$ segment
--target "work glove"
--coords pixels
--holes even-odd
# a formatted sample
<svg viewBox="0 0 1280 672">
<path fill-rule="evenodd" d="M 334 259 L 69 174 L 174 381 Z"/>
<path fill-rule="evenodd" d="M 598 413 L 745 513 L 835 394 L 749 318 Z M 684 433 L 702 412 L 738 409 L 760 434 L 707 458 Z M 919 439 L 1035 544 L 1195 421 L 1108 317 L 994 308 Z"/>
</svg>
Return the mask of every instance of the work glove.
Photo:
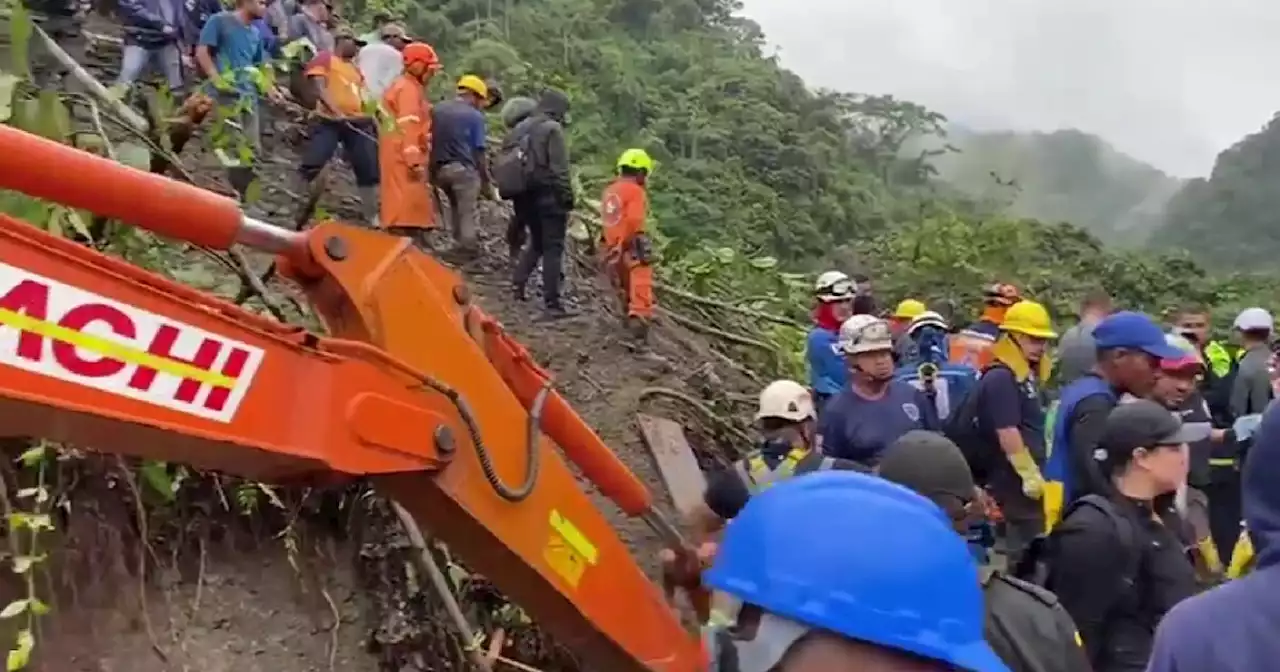
<svg viewBox="0 0 1280 672">
<path fill-rule="evenodd" d="M 1030 498 L 1038 500 L 1043 496 L 1045 482 L 1038 466 L 1029 451 L 1024 450 L 1009 456 L 1009 460 L 1021 480 L 1023 494 Z"/>
<path fill-rule="evenodd" d="M 1236 419 L 1233 425 L 1233 430 L 1238 441 L 1244 441 L 1250 439 L 1259 428 L 1262 418 L 1262 414 L 1253 414 L 1240 417 Z"/>
</svg>

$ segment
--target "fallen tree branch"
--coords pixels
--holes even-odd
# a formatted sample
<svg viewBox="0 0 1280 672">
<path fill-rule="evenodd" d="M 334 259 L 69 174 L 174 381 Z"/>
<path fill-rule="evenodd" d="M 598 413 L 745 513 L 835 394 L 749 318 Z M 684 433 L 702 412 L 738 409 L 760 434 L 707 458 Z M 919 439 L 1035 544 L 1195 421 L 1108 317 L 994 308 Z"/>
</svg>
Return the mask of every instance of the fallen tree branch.
<svg viewBox="0 0 1280 672">
<path fill-rule="evenodd" d="M 702 323 L 674 312 L 669 309 L 659 307 L 658 312 L 673 321 L 693 331 L 718 338 L 727 342 L 760 350 L 768 355 L 775 369 L 779 368 L 778 354 L 775 347 L 768 343 L 737 334 L 730 333 Z"/>
<path fill-rule="evenodd" d="M 766 321 L 785 326 L 793 327 L 802 331 L 805 330 L 804 326 L 788 318 L 742 307 L 719 300 L 702 296 L 661 283 L 655 283 L 654 287 L 661 292 L 703 305 Z"/>
<path fill-rule="evenodd" d="M 738 439 L 742 441 L 741 445 L 746 446 L 751 444 L 751 439 L 747 434 L 734 425 L 723 419 L 719 415 L 703 402 L 687 394 L 669 388 L 659 387 L 649 387 L 641 390 L 639 397 L 641 401 L 651 397 L 663 397 L 677 400 L 696 410 L 709 421 L 732 434 Z"/>
<path fill-rule="evenodd" d="M 91 94 L 137 130 L 145 133 L 149 125 L 146 119 L 120 100 L 111 95 L 108 89 L 73 58 L 37 24 L 32 21 L 33 35 L 42 41 L 43 45 L 50 55 L 68 70 L 69 74 Z"/>
</svg>

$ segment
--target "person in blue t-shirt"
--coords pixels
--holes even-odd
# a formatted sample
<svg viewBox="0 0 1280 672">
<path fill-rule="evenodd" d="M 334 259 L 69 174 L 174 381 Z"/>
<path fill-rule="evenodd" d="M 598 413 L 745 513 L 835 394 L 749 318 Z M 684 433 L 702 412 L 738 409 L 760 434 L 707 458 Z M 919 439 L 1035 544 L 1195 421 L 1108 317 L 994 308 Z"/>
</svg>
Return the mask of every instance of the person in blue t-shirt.
<svg viewBox="0 0 1280 672">
<path fill-rule="evenodd" d="M 828 402 L 820 417 L 819 430 L 819 445 L 824 455 L 875 465 L 881 453 L 908 431 L 920 429 L 935 431 L 941 429 L 935 410 L 925 394 L 908 383 L 894 380 L 893 338 L 887 322 L 870 316 L 860 315 L 849 318 L 841 327 L 840 343 L 847 358 L 851 383 Z"/>
<path fill-rule="evenodd" d="M 209 18 L 201 30 L 195 56 L 197 64 L 209 81 L 215 103 L 214 144 L 227 168 L 229 180 L 243 201 L 253 180 L 254 158 L 260 151 L 260 121 L 258 97 L 266 73 L 259 67 L 267 64 L 267 53 L 262 35 L 253 23 L 265 15 L 266 9 L 263 0 L 237 0 L 235 9 L 218 13 Z M 279 97 L 274 89 L 268 88 L 267 95 L 274 100 Z"/>
<path fill-rule="evenodd" d="M 825 272 L 818 277 L 815 286 L 816 305 L 813 312 L 814 327 L 809 331 L 806 342 L 806 359 L 809 370 L 810 387 L 817 407 L 821 408 L 829 398 L 837 394 L 847 386 L 848 372 L 843 353 L 839 344 L 839 331 L 842 324 L 853 315 L 853 301 L 856 295 L 856 288 L 852 280 L 845 273 L 833 270 Z"/>
<path fill-rule="evenodd" d="M 461 76 L 456 85 L 457 96 L 432 107 L 432 138 L 430 163 L 431 181 L 443 191 L 450 203 L 450 225 L 455 238 L 456 250 L 463 258 L 472 258 L 479 253 L 477 216 L 478 199 L 483 195 L 490 196 L 490 180 L 486 156 L 487 126 L 483 110 L 487 109 L 489 97 L 488 84 L 478 76 L 469 74 Z"/>
</svg>

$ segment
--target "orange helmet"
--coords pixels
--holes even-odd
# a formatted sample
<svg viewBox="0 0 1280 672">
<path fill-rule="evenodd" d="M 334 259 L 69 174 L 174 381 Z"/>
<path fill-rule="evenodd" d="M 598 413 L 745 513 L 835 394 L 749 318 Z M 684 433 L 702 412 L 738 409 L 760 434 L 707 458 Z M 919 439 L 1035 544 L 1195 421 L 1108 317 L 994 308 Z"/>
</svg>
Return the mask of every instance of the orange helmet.
<svg viewBox="0 0 1280 672">
<path fill-rule="evenodd" d="M 1005 283 L 997 283 L 987 287 L 984 291 L 984 302 L 988 305 L 1011 306 L 1021 300 L 1019 290 L 1013 285 Z"/>
<path fill-rule="evenodd" d="M 433 71 L 441 69 L 438 57 L 433 47 L 428 44 L 421 42 L 414 42 L 405 46 L 402 53 L 406 67 L 415 63 L 421 63 L 427 66 L 428 69 Z"/>
</svg>

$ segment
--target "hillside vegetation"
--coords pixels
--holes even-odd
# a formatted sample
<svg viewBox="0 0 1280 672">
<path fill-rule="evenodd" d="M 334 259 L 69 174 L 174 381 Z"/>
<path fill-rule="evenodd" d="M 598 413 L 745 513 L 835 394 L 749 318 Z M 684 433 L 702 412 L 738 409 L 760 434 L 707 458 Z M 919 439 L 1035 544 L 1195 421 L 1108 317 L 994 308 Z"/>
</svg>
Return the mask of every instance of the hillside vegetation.
<svg viewBox="0 0 1280 672">
<path fill-rule="evenodd" d="M 952 125 L 945 142 L 955 149 L 933 159 L 940 178 L 966 195 L 1017 215 L 1054 222 L 1063 221 L 1078 225 L 1107 242 L 1130 245 L 1141 243 L 1159 223 L 1164 206 L 1183 182 L 1121 152 L 1097 136 L 1070 129 L 1051 132 L 976 132 Z"/>
<path fill-rule="evenodd" d="M 761 27 L 739 15 L 740 5 L 732 0 L 436 0 L 395 6 L 389 9 L 406 13 L 413 30 L 439 47 L 447 72 L 436 84 L 446 92 L 450 78 L 471 70 L 502 79 L 511 93 L 536 92 L 546 85 L 562 86 L 572 97 L 571 147 L 584 195 L 592 198 L 607 180 L 616 154 L 628 146 L 644 146 L 661 161 L 652 186 L 652 217 L 664 243 L 662 271 L 667 282 L 709 294 L 802 318 L 807 299 L 801 274 L 831 265 L 875 274 L 886 295 L 917 294 L 969 309 L 981 284 L 998 278 L 1021 283 L 1065 316 L 1082 288 L 1101 281 L 1127 305 L 1158 312 L 1192 299 L 1230 306 L 1253 299 L 1269 281 L 1247 278 L 1212 278 L 1180 251 L 1165 256 L 1104 250 L 1093 233 L 1127 213 L 1146 212 L 1144 201 L 1169 188 L 1171 179 L 1083 135 L 1069 132 L 1040 136 L 1029 143 L 1045 151 L 1014 150 L 1028 143 L 1008 142 L 1007 162 L 1044 166 L 1038 179 L 1023 177 L 1027 194 L 1044 183 L 1043 202 L 1058 208 L 1039 217 L 1074 224 L 1043 224 L 1021 215 L 991 215 L 990 205 L 950 197 L 930 164 L 949 160 L 935 152 L 910 152 L 912 142 L 944 132 L 947 119 L 920 106 L 890 97 L 808 90 L 802 80 L 765 55 Z M 367 16 L 373 7 L 354 6 L 354 16 Z M 1111 186 L 1111 197 L 1099 198 L 1095 190 Z"/>
<path fill-rule="evenodd" d="M 1219 154 L 1209 177 L 1190 181 L 1169 204 L 1160 236 L 1151 242 L 1165 249 L 1194 249 L 1198 258 L 1214 268 L 1274 271 L 1276 258 L 1280 258 L 1280 192 L 1275 188 L 1280 181 L 1280 118 L 1274 118 L 1262 128 Z"/>
</svg>

